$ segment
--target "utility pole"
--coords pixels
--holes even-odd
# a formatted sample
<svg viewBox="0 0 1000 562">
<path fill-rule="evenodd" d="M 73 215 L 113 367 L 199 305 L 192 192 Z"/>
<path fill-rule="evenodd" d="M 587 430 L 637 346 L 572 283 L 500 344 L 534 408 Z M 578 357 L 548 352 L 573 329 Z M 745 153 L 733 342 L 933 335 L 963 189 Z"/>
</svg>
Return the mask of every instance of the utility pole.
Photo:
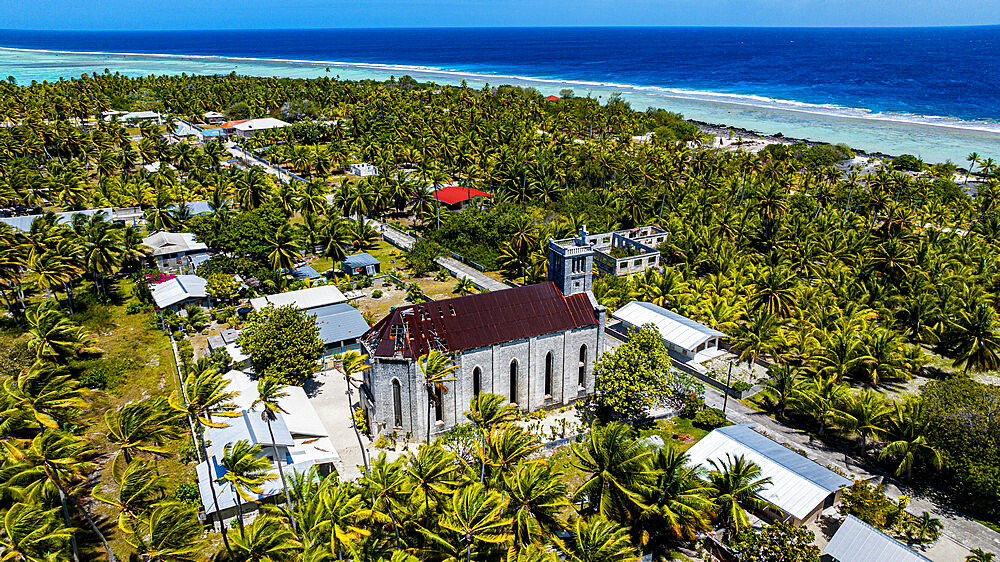
<svg viewBox="0 0 1000 562">
<path fill-rule="evenodd" d="M 727 379 L 726 388 L 724 392 L 725 396 L 724 397 L 724 401 L 723 412 L 725 413 L 728 401 L 729 391 L 732 371 L 733 363 L 730 359 Z"/>
</svg>

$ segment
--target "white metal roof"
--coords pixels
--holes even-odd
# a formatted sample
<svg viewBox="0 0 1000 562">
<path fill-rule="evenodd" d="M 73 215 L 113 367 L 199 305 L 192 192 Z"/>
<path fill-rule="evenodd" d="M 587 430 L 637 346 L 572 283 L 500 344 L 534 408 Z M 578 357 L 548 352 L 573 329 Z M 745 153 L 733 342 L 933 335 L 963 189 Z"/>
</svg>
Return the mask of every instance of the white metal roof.
<svg viewBox="0 0 1000 562">
<path fill-rule="evenodd" d="M 814 462 L 752 429 L 752 424 L 741 424 L 717 429 L 708 434 L 687 451 L 691 463 L 711 470 L 710 460 L 725 461 L 727 454 L 734 458 L 741 456 L 757 464 L 761 469 L 762 477 L 769 477 L 772 481 L 763 487 L 758 496 L 800 520 L 804 519 L 832 493 L 851 484 L 850 480 Z"/>
<path fill-rule="evenodd" d="M 152 111 L 137 111 L 133 112 L 127 113 L 122 116 L 122 120 L 145 119 L 157 119 L 161 116 L 159 113 Z"/>
<path fill-rule="evenodd" d="M 150 235 L 143 239 L 142 244 L 152 249 L 152 255 L 156 256 L 163 255 L 169 255 L 177 253 L 203 250 L 207 250 L 207 245 L 197 241 L 195 235 L 187 232 L 175 233 L 159 231 Z"/>
<path fill-rule="evenodd" d="M 286 127 L 290 124 L 275 118 L 259 118 L 257 119 L 252 119 L 245 122 L 236 124 L 233 129 L 244 131 L 252 131 Z"/>
<path fill-rule="evenodd" d="M 839 562 L 929 562 L 928 558 L 911 549 L 901 542 L 892 538 L 852 515 L 848 515 L 824 549 L 824 553 L 832 557 Z"/>
<path fill-rule="evenodd" d="M 151 296 L 158 307 L 163 308 L 179 303 L 189 298 L 207 298 L 207 280 L 195 275 L 178 275 L 173 278 L 153 286 L 151 290 Z"/>
<path fill-rule="evenodd" d="M 693 350 L 706 341 L 714 337 L 727 337 L 724 333 L 709 327 L 671 311 L 650 303 L 638 301 L 632 301 L 611 314 L 629 326 L 638 327 L 650 323 L 656 325 L 663 339 L 668 342 L 687 350 Z"/>
<path fill-rule="evenodd" d="M 270 303 L 276 307 L 291 305 L 303 310 L 345 302 L 347 300 L 343 293 L 334 285 L 330 284 L 300 290 L 269 295 L 249 300 L 255 310 L 259 310 L 265 307 Z"/>
<path fill-rule="evenodd" d="M 214 481 L 224 475 L 226 471 L 219 463 L 217 457 L 213 456 L 208 460 L 197 465 L 196 471 L 202 504 L 206 514 L 216 513 L 215 500 L 217 499 L 220 511 L 233 508 L 237 505 L 234 489 L 228 484 Z M 282 484 L 275 464 L 269 472 L 274 477 L 261 484 L 261 494 L 248 493 L 255 496 L 257 500 L 271 497 L 283 493 Z M 308 473 L 311 467 L 321 462 L 305 460 L 301 462 L 291 462 L 293 459 L 286 456 L 287 465 L 283 467 L 286 479 L 290 477 L 290 472 Z M 210 485 L 214 487 L 216 492 L 215 499 L 212 494 Z"/>
<path fill-rule="evenodd" d="M 293 438 L 306 437 L 324 437 L 329 435 L 302 387 L 294 386 L 289 386 L 284 389 L 289 395 L 278 400 L 278 404 L 286 412 L 280 415 Z M 229 383 L 227 391 L 238 393 L 233 401 L 242 409 L 249 410 L 251 405 L 259 396 L 257 389 L 257 381 L 251 379 L 246 372 L 236 370 L 231 370 L 223 376 Z"/>
</svg>

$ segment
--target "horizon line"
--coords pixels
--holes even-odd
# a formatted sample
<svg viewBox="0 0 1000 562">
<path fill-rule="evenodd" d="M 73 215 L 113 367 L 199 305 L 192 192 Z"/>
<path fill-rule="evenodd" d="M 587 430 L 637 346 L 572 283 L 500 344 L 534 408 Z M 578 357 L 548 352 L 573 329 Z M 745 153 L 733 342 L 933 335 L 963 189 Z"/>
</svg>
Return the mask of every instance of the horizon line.
<svg viewBox="0 0 1000 562">
<path fill-rule="evenodd" d="M 999 22 L 986 24 L 936 25 L 901 25 L 857 26 L 843 25 L 825 26 L 803 25 L 799 26 L 781 25 L 527 25 L 505 26 L 455 26 L 451 25 L 433 26 L 372 26 L 316 27 L 222 28 L 118 28 L 112 29 L 96 28 L 79 29 L 67 28 L 58 29 L 30 28 L 0 28 L 0 32 L 79 33 L 120 33 L 153 32 L 169 33 L 182 32 L 245 32 L 276 31 L 351 31 L 374 30 L 504 30 L 527 29 L 771 29 L 804 30 L 846 30 L 850 29 L 865 30 L 877 29 L 881 30 L 926 29 L 962 29 L 1000 27 Z"/>
</svg>

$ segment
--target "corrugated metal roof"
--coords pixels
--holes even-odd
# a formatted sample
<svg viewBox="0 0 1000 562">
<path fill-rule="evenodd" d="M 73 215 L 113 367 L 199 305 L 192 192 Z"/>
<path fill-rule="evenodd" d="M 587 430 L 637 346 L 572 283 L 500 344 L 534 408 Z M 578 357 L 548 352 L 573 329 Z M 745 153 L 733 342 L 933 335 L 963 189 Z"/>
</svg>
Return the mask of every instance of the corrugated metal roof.
<svg viewBox="0 0 1000 562">
<path fill-rule="evenodd" d="M 291 305 L 304 310 L 339 303 L 346 302 L 346 297 L 335 285 L 329 284 L 300 290 L 268 295 L 250 300 L 251 305 L 257 310 L 264 308 L 270 303 L 276 307 Z"/>
<path fill-rule="evenodd" d="M 229 426 L 221 428 L 208 428 L 207 432 L 213 448 L 217 455 L 221 455 L 226 445 L 235 443 L 241 440 L 247 440 L 251 445 L 260 444 L 264 446 L 294 446 L 294 441 L 284 420 L 284 416 L 280 414 L 271 423 L 271 430 L 274 435 L 274 442 L 272 443 L 267 423 L 261 417 L 260 412 L 243 410 L 240 417 L 228 419 L 224 421 Z"/>
<path fill-rule="evenodd" d="M 189 298 L 207 298 L 207 280 L 195 275 L 178 275 L 173 278 L 153 286 L 151 290 L 151 295 L 158 308 L 164 308 L 181 302 Z"/>
<path fill-rule="evenodd" d="M 367 253 L 360 253 L 345 257 L 343 261 L 343 265 L 354 268 L 363 267 L 371 265 L 379 265 L 380 261 L 373 256 Z"/>
<path fill-rule="evenodd" d="M 297 438 L 301 436 L 323 437 L 329 434 L 309 400 L 303 388 L 298 386 L 288 386 L 284 389 L 288 396 L 278 399 L 278 405 L 286 412 L 279 415 L 292 437 Z M 227 391 L 237 393 L 233 400 L 241 409 L 249 410 L 253 402 L 259 398 L 256 380 L 251 379 L 247 373 L 234 369 L 225 374 L 224 378 L 228 381 Z M 259 418 L 259 405 L 258 410 L 252 414 Z"/>
<path fill-rule="evenodd" d="M 184 252 L 207 250 L 207 246 L 203 243 L 197 242 L 195 235 L 187 232 L 177 233 L 159 231 L 150 235 L 143 239 L 142 244 L 152 249 L 152 256 L 169 255 Z"/>
<path fill-rule="evenodd" d="M 638 301 L 632 301 L 613 313 L 612 316 L 631 326 L 638 327 L 648 323 L 655 324 L 664 340 L 675 345 L 687 350 L 693 350 L 706 341 L 714 337 L 726 337 L 726 334 L 666 309 L 650 303 Z"/>
<path fill-rule="evenodd" d="M 775 505 L 783 511 L 799 519 L 804 519 L 832 493 L 851 484 L 850 480 L 814 462 L 752 429 L 752 424 L 741 424 L 714 430 L 699 441 L 687 451 L 691 463 L 711 470 L 708 460 L 724 461 L 727 454 L 733 457 L 742 456 L 760 466 L 763 477 L 769 477 L 772 481 L 762 489 L 759 496 Z"/>
<path fill-rule="evenodd" d="M 930 561 L 927 557 L 911 549 L 901 542 L 892 538 L 852 515 L 848 515 L 824 549 L 824 553 L 834 558 L 839 562 L 913 562 Z"/>
<path fill-rule="evenodd" d="M 543 283 L 397 308 L 368 332 L 364 339 L 375 348 L 375 356 L 417 358 L 433 348 L 445 352 L 474 349 L 560 331 L 595 325 L 599 322 L 592 303 L 586 292 L 567 297 L 561 294 L 553 283 Z"/>
<path fill-rule="evenodd" d="M 206 514 L 216 513 L 215 500 L 217 499 L 220 511 L 236 507 L 236 495 L 231 485 L 215 482 L 227 472 L 219 463 L 217 457 L 213 456 L 207 461 L 200 463 L 196 468 L 199 490 L 203 508 Z M 269 473 L 275 477 L 264 482 L 261 486 L 262 493 L 255 495 L 257 500 L 271 497 L 283 493 L 282 483 L 275 467 Z M 306 460 L 296 463 L 292 453 L 286 456 L 284 471 L 287 480 L 292 472 L 296 472 L 307 475 L 311 467 L 323 461 Z M 214 497 L 209 486 L 214 486 L 216 493 Z"/>
<path fill-rule="evenodd" d="M 316 316 L 316 322 L 320 330 L 319 338 L 326 344 L 359 338 L 369 330 L 370 326 L 358 310 L 346 303 L 340 303 L 311 309 L 307 312 Z"/>
<path fill-rule="evenodd" d="M 293 277 L 300 279 L 317 279 L 323 276 L 311 266 L 307 265 L 303 265 L 294 269 L 292 272 Z"/>
</svg>

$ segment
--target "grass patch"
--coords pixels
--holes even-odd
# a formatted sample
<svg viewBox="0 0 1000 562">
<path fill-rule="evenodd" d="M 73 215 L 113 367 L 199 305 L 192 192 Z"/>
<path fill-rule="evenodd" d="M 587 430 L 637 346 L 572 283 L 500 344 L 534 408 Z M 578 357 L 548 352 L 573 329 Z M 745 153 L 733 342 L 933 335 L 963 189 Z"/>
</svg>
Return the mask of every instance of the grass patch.
<svg viewBox="0 0 1000 562">
<path fill-rule="evenodd" d="M 672 417 L 657 420 L 651 424 L 635 428 L 640 438 L 644 438 L 653 435 L 657 435 L 661 437 L 664 443 L 684 452 L 711 431 L 694 426 L 692 420 L 680 417 Z M 690 440 L 684 440 L 680 438 L 685 435 L 690 436 Z"/>
</svg>

